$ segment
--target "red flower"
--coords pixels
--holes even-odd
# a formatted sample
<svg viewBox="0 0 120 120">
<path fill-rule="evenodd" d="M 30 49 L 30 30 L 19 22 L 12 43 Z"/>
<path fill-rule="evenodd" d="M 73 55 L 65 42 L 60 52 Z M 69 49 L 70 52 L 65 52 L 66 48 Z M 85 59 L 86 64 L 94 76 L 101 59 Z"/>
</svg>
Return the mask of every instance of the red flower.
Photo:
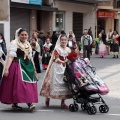
<svg viewBox="0 0 120 120">
<path fill-rule="evenodd" d="M 70 61 L 74 61 L 78 55 L 76 54 L 78 53 L 72 52 L 71 52 L 68 57 L 68 58 Z"/>
</svg>

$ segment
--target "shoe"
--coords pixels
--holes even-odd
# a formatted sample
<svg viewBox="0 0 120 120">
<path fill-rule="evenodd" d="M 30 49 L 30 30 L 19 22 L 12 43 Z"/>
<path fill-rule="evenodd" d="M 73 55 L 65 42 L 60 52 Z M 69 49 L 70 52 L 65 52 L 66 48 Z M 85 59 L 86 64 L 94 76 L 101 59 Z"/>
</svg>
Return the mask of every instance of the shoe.
<svg viewBox="0 0 120 120">
<path fill-rule="evenodd" d="M 42 69 L 45 70 L 47 70 L 47 68 Z"/>
<path fill-rule="evenodd" d="M 48 98 L 46 98 L 45 103 L 46 107 L 49 107 L 49 103 L 50 99 Z"/>
<path fill-rule="evenodd" d="M 12 107 L 12 109 L 17 110 L 22 110 L 22 107 L 18 106 L 18 104 L 13 104 Z"/>
<path fill-rule="evenodd" d="M 117 57 L 118 59 L 118 54 Z"/>
<path fill-rule="evenodd" d="M 115 58 L 115 55 L 112 57 Z"/>
<path fill-rule="evenodd" d="M 29 107 L 29 111 L 31 112 L 36 108 L 35 105 L 31 104 Z"/>
<path fill-rule="evenodd" d="M 68 109 L 68 106 L 64 103 L 65 104 L 61 104 L 61 108 L 66 109 Z"/>
<path fill-rule="evenodd" d="M 66 77 L 67 76 L 64 76 L 63 81 L 66 83 L 68 83 L 68 81 Z"/>
</svg>

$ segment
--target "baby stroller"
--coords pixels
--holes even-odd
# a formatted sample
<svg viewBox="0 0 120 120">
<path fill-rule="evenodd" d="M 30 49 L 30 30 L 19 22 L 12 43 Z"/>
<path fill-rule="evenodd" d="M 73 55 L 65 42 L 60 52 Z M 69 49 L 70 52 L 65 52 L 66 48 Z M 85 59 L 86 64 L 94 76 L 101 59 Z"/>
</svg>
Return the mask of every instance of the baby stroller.
<svg viewBox="0 0 120 120">
<path fill-rule="evenodd" d="M 68 85 L 69 90 L 70 90 L 73 96 L 73 104 L 70 104 L 69 106 L 69 110 L 73 112 L 79 111 L 78 110 L 79 108 L 77 103 L 81 104 L 81 108 L 83 111 L 87 110 L 87 113 L 91 115 L 96 114 L 97 110 L 95 104 L 100 104 L 99 109 L 100 112 L 103 113 L 107 113 L 109 110 L 109 108 L 101 96 L 101 95 L 105 95 L 109 92 L 108 88 L 104 82 L 97 76 L 95 71 L 96 69 L 90 65 L 89 60 L 87 59 L 78 58 L 73 62 L 69 64 L 66 65 L 66 71 L 65 73 Z M 96 96 L 93 96 L 94 95 Z"/>
</svg>

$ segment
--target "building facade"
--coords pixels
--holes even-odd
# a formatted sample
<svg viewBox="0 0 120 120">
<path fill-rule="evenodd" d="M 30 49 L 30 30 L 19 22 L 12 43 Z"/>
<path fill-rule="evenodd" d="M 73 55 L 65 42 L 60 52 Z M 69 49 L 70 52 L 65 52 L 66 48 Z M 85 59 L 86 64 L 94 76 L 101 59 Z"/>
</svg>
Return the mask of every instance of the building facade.
<svg viewBox="0 0 120 120">
<path fill-rule="evenodd" d="M 28 32 L 31 35 L 28 37 L 31 37 L 32 32 L 36 30 L 40 31 L 41 29 L 45 31 L 45 32 L 53 30 L 52 29 L 52 16 L 53 12 L 57 10 L 56 8 L 52 7 L 52 1 L 49 2 L 48 0 L 45 1 L 45 0 L 42 2 L 42 0 L 38 0 L 38 2 L 41 1 L 41 4 L 34 4 L 22 3 L 23 1 L 27 1 L 27 2 L 30 0 L 25 0 L 18 2 L 14 2 L 19 0 L 11 0 L 10 7 L 10 17 L 11 23 L 10 21 L 11 40 L 14 38 L 14 34 L 16 29 L 19 28 L 26 28 Z M 35 0 L 31 0 L 29 1 L 33 1 Z"/>
<path fill-rule="evenodd" d="M 54 20 L 53 23 L 54 23 L 53 25 L 53 29 L 58 31 L 59 30 L 64 29 L 67 34 L 71 29 L 75 33 L 77 40 L 78 41 L 79 41 L 81 36 L 82 36 L 84 28 L 85 29 L 89 29 L 91 26 L 93 35 L 95 38 L 95 33 L 96 17 L 96 11 L 94 10 L 95 6 L 95 1 L 93 4 L 93 2 L 88 4 L 88 2 L 83 2 L 81 1 L 77 2 L 73 0 L 74 2 L 63 0 L 65 1 L 60 0 L 56 0 L 54 5 L 57 9 L 58 7 L 58 12 L 54 12 L 53 19 Z"/>
<path fill-rule="evenodd" d="M 14 39 L 14 37 L 16 29 L 21 28 L 26 28 L 30 36 L 28 37 L 31 37 L 33 31 L 38 30 L 38 31 L 42 29 L 43 30 L 46 32 L 49 31 L 52 33 L 53 30 L 60 31 L 58 30 L 64 29 L 67 34 L 70 30 L 73 30 L 77 38 L 79 41 L 84 29 L 89 29 L 91 26 L 93 35 L 95 37 L 96 14 L 95 7 L 96 2 L 94 2 L 94 0 L 91 2 L 88 1 L 90 0 L 79 0 L 79 2 L 76 2 L 76 0 L 72 0 L 74 1 L 72 3 L 71 0 L 38 0 L 39 3 L 40 1 L 42 2 L 38 4 L 34 4 L 33 2 L 30 3 L 30 1 L 34 1 L 35 0 L 5 0 L 0 0 L 1 4 L 0 8 L 2 8 L 2 10 L 0 10 L 0 17 L 1 15 L 0 22 L 0 30 L 4 35 L 7 42 L 7 45 L 9 45 L 10 41 Z M 8 12 L 6 12 L 6 9 L 7 9 Z M 3 15 L 4 10 L 5 12 Z"/>
<path fill-rule="evenodd" d="M 109 30 L 110 29 L 119 31 L 117 32 L 120 33 L 120 0 L 109 0 L 107 1 L 101 2 L 98 4 L 97 11 L 97 32 L 98 34 L 100 30 L 103 29 L 106 31 L 106 34 Z"/>
<path fill-rule="evenodd" d="M 2 33 L 4 35 L 7 45 L 10 43 L 10 14 L 9 10 L 10 6 L 9 0 L 0 0 L 0 33 Z"/>
</svg>

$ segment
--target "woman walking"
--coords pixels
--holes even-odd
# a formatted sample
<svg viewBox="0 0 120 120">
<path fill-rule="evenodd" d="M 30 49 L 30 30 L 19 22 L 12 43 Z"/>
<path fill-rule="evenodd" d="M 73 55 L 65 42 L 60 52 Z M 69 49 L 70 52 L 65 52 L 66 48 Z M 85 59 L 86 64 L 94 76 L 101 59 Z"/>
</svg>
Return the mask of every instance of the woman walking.
<svg viewBox="0 0 120 120">
<path fill-rule="evenodd" d="M 107 49 L 106 46 L 106 33 L 105 35 L 104 30 L 101 30 L 100 34 L 99 35 L 100 42 L 99 43 L 99 52 L 98 53 L 101 58 L 102 58 L 106 55 L 108 55 Z"/>
<path fill-rule="evenodd" d="M 6 56 L 7 53 L 6 44 L 4 37 L 2 33 L 0 33 L 0 44 L 1 48 Z"/>
<path fill-rule="evenodd" d="M 113 42 L 112 48 L 113 58 L 116 58 L 114 57 L 118 58 L 119 56 L 118 57 L 119 51 L 119 39 L 118 41 L 119 36 L 117 32 L 118 31 L 114 31 L 112 36 Z"/>
<path fill-rule="evenodd" d="M 40 57 L 40 51 L 41 53 L 40 47 L 38 43 L 36 38 L 32 38 L 30 41 L 30 43 L 32 46 L 31 45 L 32 49 L 32 55 L 35 66 L 37 73 L 41 73 L 40 64 L 40 59 L 39 61 Z"/>
<path fill-rule="evenodd" d="M 49 106 L 49 102 L 50 98 L 56 99 L 60 99 L 61 101 L 61 107 L 63 108 L 67 108 L 69 107 L 65 104 L 65 100 L 71 98 L 71 94 L 68 89 L 66 83 L 63 81 L 65 69 L 66 67 L 67 57 L 71 51 L 70 48 L 66 47 L 67 43 L 67 36 L 65 35 L 60 35 L 57 41 L 55 49 L 52 54 L 51 61 L 50 59 L 49 65 L 46 72 L 42 87 L 40 93 L 40 95 L 46 97 L 46 101 L 45 103 L 47 107 Z"/>
<path fill-rule="evenodd" d="M 36 108 L 34 107 L 36 106 L 31 103 L 37 103 L 38 101 L 37 89 L 37 85 L 35 77 L 36 71 L 35 67 L 33 63 L 32 56 L 32 50 L 30 45 L 28 41 L 27 43 L 28 38 L 28 34 L 26 30 L 21 28 L 16 31 L 16 39 L 12 41 L 7 55 L 7 62 L 5 67 L 4 74 L 0 88 L 0 99 L 1 103 L 8 104 L 12 104 L 12 107 L 15 109 L 23 109 L 17 105 L 19 104 L 17 103 L 27 103 L 28 106 L 30 111 L 31 111 Z"/>
<path fill-rule="evenodd" d="M 0 34 L 0 82 L 1 84 L 2 72 L 3 72 L 4 62 L 6 57 L 6 53 L 7 53 L 5 41 L 3 36 L 1 32 Z"/>
</svg>

